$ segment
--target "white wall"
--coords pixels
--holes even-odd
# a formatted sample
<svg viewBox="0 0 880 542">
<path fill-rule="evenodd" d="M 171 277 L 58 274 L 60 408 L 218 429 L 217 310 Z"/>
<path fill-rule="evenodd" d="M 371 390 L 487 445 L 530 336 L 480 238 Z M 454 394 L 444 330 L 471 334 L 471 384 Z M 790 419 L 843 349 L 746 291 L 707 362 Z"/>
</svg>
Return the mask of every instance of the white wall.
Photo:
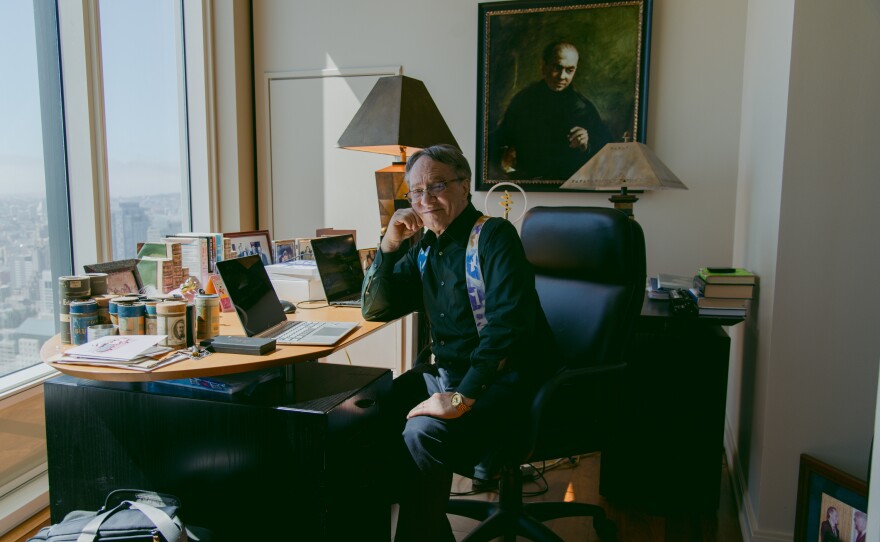
<svg viewBox="0 0 880 542">
<path fill-rule="evenodd" d="M 745 14 L 745 1 L 711 3 L 694 0 L 659 0 L 655 1 L 647 132 L 647 142 L 690 189 L 643 194 L 635 209 L 636 216 L 647 232 L 649 272 L 693 273 L 699 265 L 731 263 Z M 350 0 L 327 2 L 261 0 L 254 3 L 255 77 L 259 87 L 266 72 L 402 66 L 404 74 L 423 81 L 472 165 L 475 159 L 478 33 L 476 0 L 425 1 L 383 0 L 369 3 Z M 367 154 L 329 148 L 314 160 L 322 161 L 336 153 L 352 154 L 346 170 L 338 171 L 326 184 L 344 184 L 352 194 L 362 195 L 364 182 L 374 191 L 373 163 Z M 258 175 L 260 186 L 260 226 L 266 228 L 268 203 L 266 98 L 261 87 L 256 93 Z M 529 205 L 611 205 L 604 196 L 593 194 L 531 194 Z M 367 223 L 377 212 L 374 202 L 364 200 L 357 222 Z M 343 216 L 333 216 L 335 206 L 328 200 L 324 220 L 342 222 Z M 373 231 L 359 232 L 359 246 L 376 237 Z M 485 193 L 475 193 L 474 202 L 482 209 Z M 307 138 L 315 136 L 292 128 L 296 137 Z M 313 107 L 320 109 L 327 105 L 316 102 Z M 316 226 L 345 227 L 329 223 Z"/>
<path fill-rule="evenodd" d="M 790 540 L 795 518 L 799 454 L 807 453 L 856 476 L 866 479 L 873 432 L 880 342 L 876 337 L 876 315 L 872 318 L 880 293 L 869 285 L 880 269 L 876 235 L 880 222 L 873 208 L 880 196 L 876 179 L 880 161 L 871 138 L 880 116 L 874 101 L 880 90 L 880 66 L 876 61 L 880 15 L 877 2 L 848 2 L 845 6 L 810 0 L 771 3 L 753 0 L 749 4 L 735 254 L 761 274 L 760 299 L 748 325 L 733 329 L 734 347 L 728 418 L 735 441 L 729 448 L 738 469 L 746 479 L 747 541 Z"/>
</svg>

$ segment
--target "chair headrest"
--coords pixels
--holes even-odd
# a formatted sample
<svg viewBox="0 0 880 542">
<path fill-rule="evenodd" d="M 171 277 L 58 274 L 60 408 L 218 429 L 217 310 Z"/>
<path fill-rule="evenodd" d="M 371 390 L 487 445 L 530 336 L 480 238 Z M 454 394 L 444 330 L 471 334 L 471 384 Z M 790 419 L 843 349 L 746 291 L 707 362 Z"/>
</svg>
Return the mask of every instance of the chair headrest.
<svg viewBox="0 0 880 542">
<path fill-rule="evenodd" d="M 602 207 L 534 207 L 526 214 L 521 231 L 521 238 L 528 258 L 537 274 L 573 278 L 611 284 L 630 284 L 636 281 L 643 281 L 646 274 L 644 236 L 639 224 L 619 210 Z"/>
</svg>

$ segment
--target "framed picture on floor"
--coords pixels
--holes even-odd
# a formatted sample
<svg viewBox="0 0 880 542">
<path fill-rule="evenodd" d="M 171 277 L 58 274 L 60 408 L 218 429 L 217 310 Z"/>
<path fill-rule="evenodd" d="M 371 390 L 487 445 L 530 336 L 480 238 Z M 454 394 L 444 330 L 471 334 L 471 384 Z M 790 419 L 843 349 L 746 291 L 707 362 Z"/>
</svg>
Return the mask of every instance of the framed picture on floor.
<svg viewBox="0 0 880 542">
<path fill-rule="evenodd" d="M 487 190 L 497 183 L 513 182 L 528 191 L 554 191 L 608 142 L 633 141 L 644 142 L 646 117 L 652 0 L 589 0 L 556 2 L 510 1 L 479 4 L 477 152 L 475 183 L 477 190 Z"/>
<path fill-rule="evenodd" d="M 867 513 L 867 483 L 819 460 L 804 453 L 800 457 L 799 477 L 794 542 L 820 542 L 834 540 L 850 542 L 866 542 Z"/>
</svg>

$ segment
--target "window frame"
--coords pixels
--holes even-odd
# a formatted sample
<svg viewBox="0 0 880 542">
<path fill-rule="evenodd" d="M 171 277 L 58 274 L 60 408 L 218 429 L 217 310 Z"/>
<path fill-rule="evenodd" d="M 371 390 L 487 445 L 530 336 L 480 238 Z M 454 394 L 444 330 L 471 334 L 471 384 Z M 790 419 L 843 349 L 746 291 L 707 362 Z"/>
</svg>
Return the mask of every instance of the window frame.
<svg viewBox="0 0 880 542">
<path fill-rule="evenodd" d="M 61 93 L 57 102 L 63 109 L 61 138 L 46 155 L 65 158 L 68 223 L 71 260 L 60 264 L 64 269 L 51 268 L 53 275 L 59 276 L 81 268 L 85 264 L 110 260 L 112 252 L 101 61 L 98 0 L 85 0 L 81 2 L 45 2 L 34 0 L 35 8 L 51 10 L 55 14 L 56 44 L 60 57 Z M 181 14 L 185 61 L 180 65 L 185 74 L 186 137 L 182 142 L 182 151 L 188 155 L 186 166 L 190 181 L 183 188 L 184 196 L 189 196 L 191 229 L 219 232 L 219 218 L 214 99 L 211 3 L 204 0 L 193 2 L 178 0 L 182 6 Z M 0 536 L 49 505 L 47 466 L 44 464 L 0 489 Z M 59 373 L 47 365 L 41 364 L 0 378 L 0 409 L 42 392 L 42 383 Z M 208 202 L 196 206 L 191 202 Z"/>
</svg>

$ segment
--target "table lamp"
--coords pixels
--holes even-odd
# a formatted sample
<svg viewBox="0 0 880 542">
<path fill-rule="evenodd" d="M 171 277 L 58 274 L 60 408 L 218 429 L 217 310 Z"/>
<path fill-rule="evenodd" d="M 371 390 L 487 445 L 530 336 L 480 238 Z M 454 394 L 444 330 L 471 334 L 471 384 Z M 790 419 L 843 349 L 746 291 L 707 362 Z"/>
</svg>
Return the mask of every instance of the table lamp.
<svg viewBox="0 0 880 542">
<path fill-rule="evenodd" d="M 560 188 L 575 190 L 593 190 L 620 189 L 620 193 L 614 195 L 608 200 L 614 203 L 615 208 L 623 211 L 633 218 L 633 205 L 639 198 L 627 191 L 632 190 L 681 189 L 688 189 L 655 154 L 650 148 L 640 142 L 616 142 L 609 143 L 572 175 Z"/>
<path fill-rule="evenodd" d="M 380 78 L 363 103 L 338 141 L 339 148 L 399 156 L 391 165 L 375 172 L 380 215 L 381 233 L 385 231 L 391 216 L 397 208 L 408 207 L 409 203 L 404 196 L 408 190 L 404 180 L 404 168 L 408 154 L 432 145 L 444 143 L 459 146 L 423 83 L 419 80 L 400 75 Z"/>
</svg>

